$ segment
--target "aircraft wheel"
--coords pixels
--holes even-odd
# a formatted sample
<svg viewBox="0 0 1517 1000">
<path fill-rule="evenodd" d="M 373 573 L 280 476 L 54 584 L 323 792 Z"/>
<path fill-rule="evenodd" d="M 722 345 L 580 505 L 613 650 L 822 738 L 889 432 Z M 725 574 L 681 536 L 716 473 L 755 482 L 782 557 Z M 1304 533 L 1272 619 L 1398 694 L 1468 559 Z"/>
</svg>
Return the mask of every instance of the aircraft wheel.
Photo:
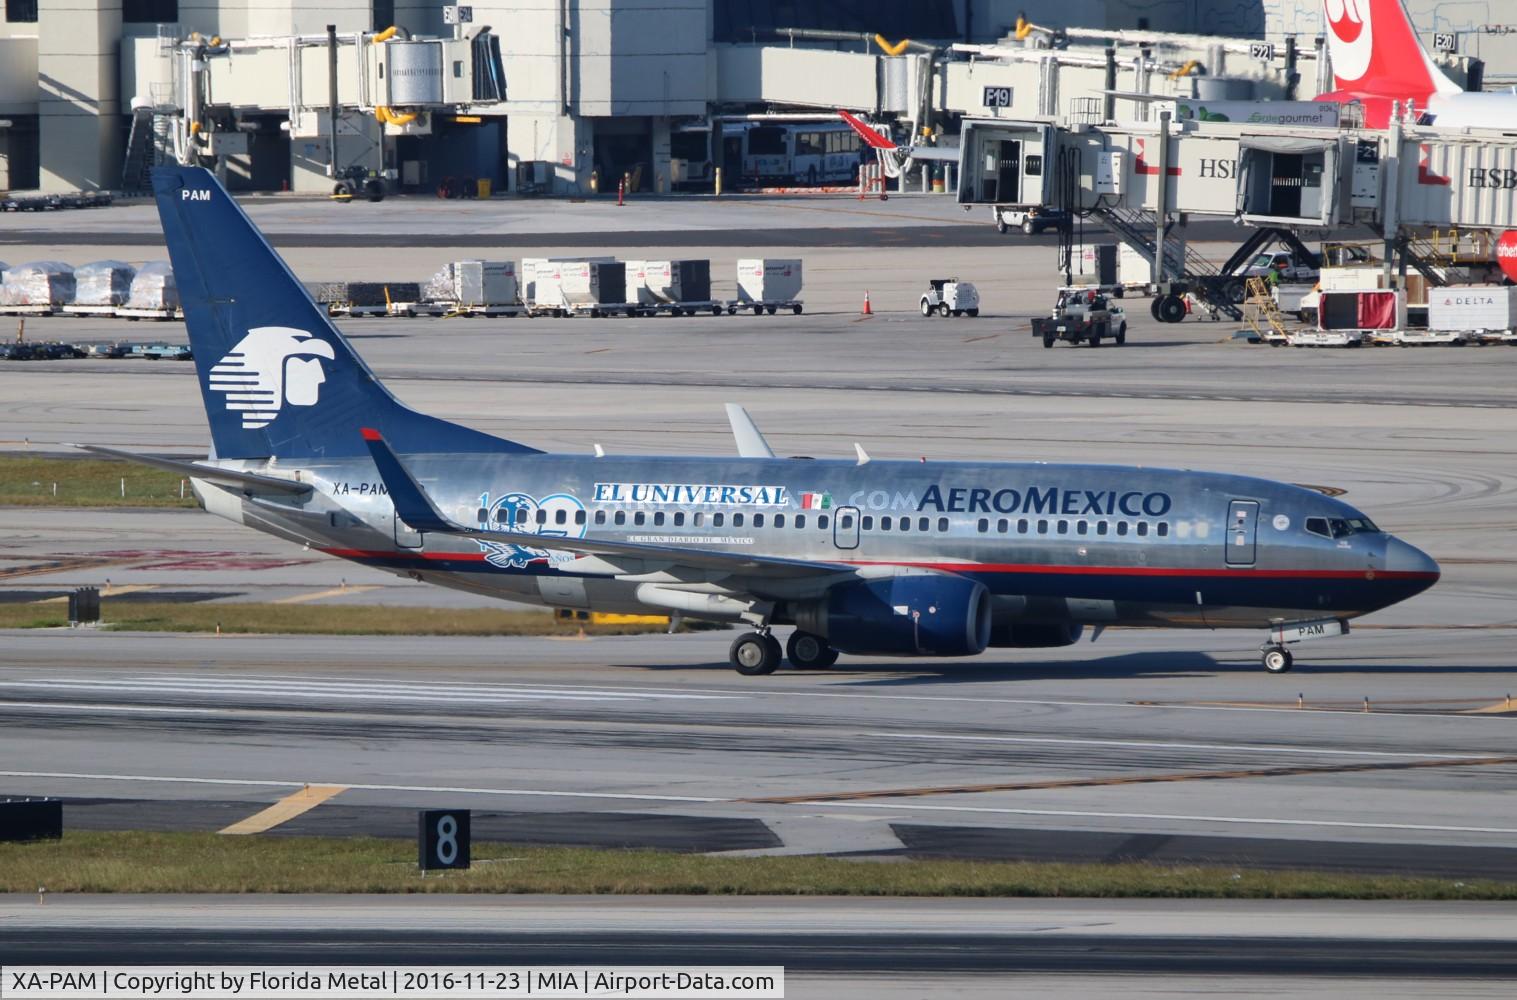
<svg viewBox="0 0 1517 1000">
<path fill-rule="evenodd" d="M 1161 298 L 1162 297 L 1156 296 L 1150 301 L 1150 310 L 1152 317 L 1156 320 L 1160 320 L 1159 309 Z"/>
<path fill-rule="evenodd" d="M 1244 282 L 1240 280 L 1235 279 L 1226 283 L 1223 290 L 1226 297 L 1230 302 L 1236 305 L 1242 304 L 1247 297 L 1246 286 Z"/>
<path fill-rule="evenodd" d="M 1156 316 L 1161 322 L 1172 323 L 1179 323 L 1183 321 L 1186 313 L 1184 300 L 1177 295 L 1168 295 L 1159 300 L 1156 309 Z"/>
<path fill-rule="evenodd" d="M 741 635 L 732 643 L 729 654 L 732 665 L 737 672 L 745 676 L 755 676 L 771 674 L 777 669 L 781 658 L 780 644 L 773 637 L 757 632 L 749 632 Z"/>
<path fill-rule="evenodd" d="M 786 645 L 786 655 L 792 665 L 798 669 L 824 669 L 836 663 L 839 653 L 818 636 L 797 629 L 790 636 Z"/>
<path fill-rule="evenodd" d="M 1282 646 L 1272 646 L 1265 650 L 1262 656 L 1262 664 L 1267 672 L 1274 674 L 1283 674 L 1290 671 L 1293 665 L 1293 658 L 1291 653 Z"/>
</svg>

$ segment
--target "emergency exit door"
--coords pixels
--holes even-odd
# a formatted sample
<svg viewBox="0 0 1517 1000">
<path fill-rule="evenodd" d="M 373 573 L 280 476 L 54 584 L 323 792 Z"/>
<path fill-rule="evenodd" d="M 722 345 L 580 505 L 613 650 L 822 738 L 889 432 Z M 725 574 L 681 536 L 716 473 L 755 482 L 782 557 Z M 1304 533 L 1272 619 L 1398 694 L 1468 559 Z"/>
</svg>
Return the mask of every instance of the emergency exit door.
<svg viewBox="0 0 1517 1000">
<path fill-rule="evenodd" d="M 1252 566 L 1256 560 L 1256 534 L 1259 503 L 1255 501 L 1233 500 L 1229 506 L 1225 537 L 1225 562 L 1231 566 Z"/>
</svg>

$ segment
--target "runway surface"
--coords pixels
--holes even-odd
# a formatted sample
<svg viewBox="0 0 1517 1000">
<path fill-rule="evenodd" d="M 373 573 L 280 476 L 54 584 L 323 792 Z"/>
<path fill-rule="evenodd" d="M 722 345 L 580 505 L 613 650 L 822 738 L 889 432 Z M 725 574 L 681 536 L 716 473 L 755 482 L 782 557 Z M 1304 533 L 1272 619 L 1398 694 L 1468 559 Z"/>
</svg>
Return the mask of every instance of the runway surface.
<svg viewBox="0 0 1517 1000">
<path fill-rule="evenodd" d="M 1510 805 L 1517 771 L 1501 689 L 1510 664 L 1509 635 L 1465 644 L 1458 666 L 1437 667 L 1435 629 L 1359 632 L 1283 679 L 1261 673 L 1246 635 L 1115 632 L 1094 647 L 998 654 L 975 662 L 847 660 L 834 670 L 739 680 L 725 665 L 726 634 L 557 640 L 216 637 L 75 632 L 10 633 L 0 655 L 0 780 L 10 793 L 65 795 L 83 826 L 219 829 L 309 784 L 346 789 L 280 829 L 285 833 L 407 833 L 411 809 L 440 805 L 475 807 L 501 839 L 713 850 L 1156 860 L 1517 878 L 1517 819 Z"/>
<path fill-rule="evenodd" d="M 1161 973 L 1176 986 L 1190 976 L 1318 977 L 1352 986 L 1353 977 L 1432 977 L 1476 991 L 1517 975 L 1517 954 L 1510 947 L 1517 910 L 1510 905 L 1012 900 L 886 900 L 745 898 L 705 899 L 446 897 L 86 897 L 57 898 L 40 907 L 29 897 L 0 897 L 0 926 L 25 925 L 0 939 L 0 962 L 43 964 L 88 951 L 97 963 L 381 964 L 742 965 L 776 965 L 799 977 L 797 995 L 818 995 L 816 974 L 933 974 L 940 990 L 978 974 L 1040 973 L 1128 975 Z"/>
</svg>

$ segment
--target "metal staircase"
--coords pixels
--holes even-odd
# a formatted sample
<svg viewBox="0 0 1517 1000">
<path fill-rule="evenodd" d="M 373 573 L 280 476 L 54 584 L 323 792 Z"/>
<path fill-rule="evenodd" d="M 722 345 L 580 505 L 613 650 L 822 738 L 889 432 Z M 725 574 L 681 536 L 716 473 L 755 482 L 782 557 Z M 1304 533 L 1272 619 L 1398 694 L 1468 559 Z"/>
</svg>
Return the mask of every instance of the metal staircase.
<svg viewBox="0 0 1517 1000">
<path fill-rule="evenodd" d="M 1166 241 L 1163 265 L 1157 265 L 1156 217 L 1150 211 L 1128 209 L 1100 204 L 1092 213 L 1122 241 L 1154 265 L 1154 283 L 1165 291 L 1180 295 L 1191 295 L 1215 315 L 1222 314 L 1234 320 L 1241 320 L 1244 314 L 1228 291 L 1227 270 L 1220 271 L 1212 262 L 1185 243 Z M 1174 225 L 1172 221 L 1166 227 L 1166 235 Z"/>
<path fill-rule="evenodd" d="M 133 113 L 125 154 L 121 185 L 124 194 L 147 194 L 152 192 L 151 171 L 153 167 L 167 161 L 172 147 L 173 109 L 159 107 L 156 102 L 154 106 L 136 108 Z"/>
<path fill-rule="evenodd" d="M 1289 339 L 1278 304 L 1268 283 L 1263 277 L 1248 277 L 1246 281 L 1245 317 L 1251 329 L 1262 343 L 1282 343 Z"/>
<path fill-rule="evenodd" d="M 1403 235 L 1398 236 L 1394 244 L 1403 256 L 1405 262 L 1424 276 L 1431 287 L 1442 287 L 1449 283 L 1447 268 L 1455 264 L 1455 256 L 1453 252 L 1441 245 L 1435 234 L 1435 239 L 1413 238 Z"/>
</svg>

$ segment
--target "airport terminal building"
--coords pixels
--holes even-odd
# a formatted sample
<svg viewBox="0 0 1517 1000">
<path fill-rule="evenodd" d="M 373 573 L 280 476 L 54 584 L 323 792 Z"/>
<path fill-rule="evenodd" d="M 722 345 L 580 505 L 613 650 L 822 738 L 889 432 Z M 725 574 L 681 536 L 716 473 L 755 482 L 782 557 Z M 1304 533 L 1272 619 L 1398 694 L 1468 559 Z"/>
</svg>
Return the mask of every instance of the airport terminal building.
<svg viewBox="0 0 1517 1000">
<path fill-rule="evenodd" d="M 6 0 L 0 30 L 0 190 L 140 190 L 148 166 L 167 161 L 213 164 L 233 190 L 327 191 L 343 170 L 377 171 L 405 191 L 580 193 L 625 182 L 636 191 L 708 186 L 725 162 L 729 184 L 765 172 L 754 167 L 772 136 L 754 135 L 755 150 L 731 145 L 768 115 L 821 122 L 838 106 L 865 112 L 910 129 L 953 133 L 962 114 L 1061 114 L 1075 96 L 1098 92 L 1105 78 L 1098 54 L 1114 43 L 1118 86 L 1183 96 L 1311 97 L 1321 72 L 1308 64 L 1319 27 L 1315 4 L 1277 0 L 1203 0 L 1158 4 L 1120 0 L 903 0 L 798 4 L 772 0 L 517 0 L 460 7 L 378 0 L 84 0 L 66 5 L 38 0 Z M 1513 37 L 1484 30 L 1499 19 L 1498 4 L 1411 0 L 1421 29 L 1455 34 L 1458 57 L 1498 59 Z M 816 156 L 813 166 L 781 165 L 767 179 L 817 183 L 856 157 L 856 143 L 822 128 L 786 139 Z M 1113 43 L 1084 37 L 1081 51 L 1054 56 L 1013 32 L 1021 12 L 1038 25 L 1130 32 Z M 1205 36 L 1218 23 L 1235 36 L 1279 40 L 1270 59 L 1251 60 Z M 1140 35 L 1144 32 L 1196 33 L 1157 49 Z"/>
</svg>

